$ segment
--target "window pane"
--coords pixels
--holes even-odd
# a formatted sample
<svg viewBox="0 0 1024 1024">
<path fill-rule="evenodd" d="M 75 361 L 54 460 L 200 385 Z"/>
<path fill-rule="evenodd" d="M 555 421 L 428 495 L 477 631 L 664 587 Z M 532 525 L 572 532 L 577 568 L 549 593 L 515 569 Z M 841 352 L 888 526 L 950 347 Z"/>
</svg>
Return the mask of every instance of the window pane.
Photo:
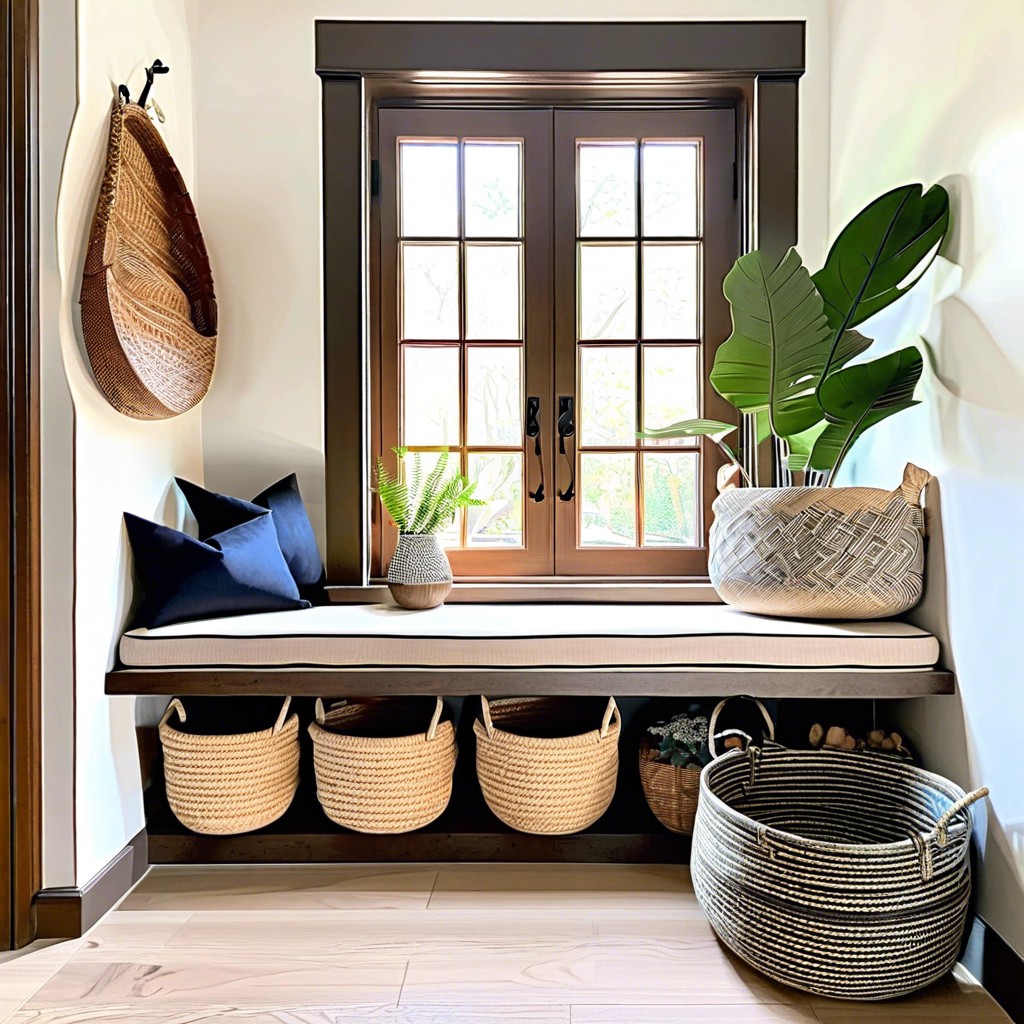
<svg viewBox="0 0 1024 1024">
<path fill-rule="evenodd" d="M 643 430 L 652 430 L 665 427 L 684 419 L 696 418 L 699 414 L 698 387 L 698 349 L 694 346 L 644 345 L 643 350 Z M 650 446 L 697 446 L 698 439 L 683 438 L 660 440 L 644 440 L 644 444 Z"/>
<path fill-rule="evenodd" d="M 401 243 L 402 316 L 402 338 L 419 340 L 459 339 L 458 291 L 458 243 L 428 245 Z"/>
<path fill-rule="evenodd" d="M 467 237 L 518 237 L 520 233 L 520 176 L 521 148 L 519 143 L 467 143 L 464 150 L 465 172 L 465 233 Z"/>
<path fill-rule="evenodd" d="M 694 340 L 698 338 L 697 316 L 698 266 L 698 249 L 697 245 L 654 243 L 643 246 L 643 336 L 648 339 L 667 339 Z"/>
<path fill-rule="evenodd" d="M 644 144 L 642 153 L 643 193 L 643 234 L 650 236 L 696 236 L 698 231 L 697 222 L 698 201 L 697 190 L 698 145 L 694 143 L 678 143 L 649 142 Z"/>
<path fill-rule="evenodd" d="M 584 446 L 635 445 L 636 396 L 636 352 L 634 347 L 586 346 L 580 348 L 580 443 Z"/>
<path fill-rule="evenodd" d="M 441 456 L 441 452 L 434 451 L 408 452 L 404 459 L 404 479 L 412 483 L 415 462 L 418 458 L 421 481 L 425 481 L 436 465 Z M 438 535 L 444 548 L 455 548 L 460 546 L 460 512 Z M 451 451 L 448 456 L 444 478 L 449 479 L 461 471 L 460 462 L 460 455 L 458 451 Z"/>
<path fill-rule="evenodd" d="M 470 346 L 467 350 L 467 443 L 473 445 L 499 446 L 504 445 L 520 445 L 522 441 L 521 349 L 517 347 L 497 346 Z"/>
<path fill-rule="evenodd" d="M 467 545 L 471 547 L 521 547 L 523 543 L 523 458 L 521 453 L 469 453 L 469 478 L 478 483 L 474 496 L 488 503 L 484 506 L 475 506 L 467 509 Z"/>
<path fill-rule="evenodd" d="M 694 546 L 696 542 L 696 503 L 698 458 L 696 454 L 673 453 L 643 454 L 644 472 L 644 535 L 643 542 L 645 546 Z"/>
<path fill-rule="evenodd" d="M 466 244 L 466 329 L 468 339 L 520 340 L 521 336 L 521 323 L 520 244 Z"/>
<path fill-rule="evenodd" d="M 399 146 L 400 164 L 401 224 L 400 232 L 403 236 L 458 237 L 457 196 L 457 146 L 453 143 L 402 142 Z"/>
<path fill-rule="evenodd" d="M 619 245 L 581 244 L 579 257 L 580 337 L 585 340 L 631 339 L 636 337 L 636 246 L 631 244 Z"/>
<path fill-rule="evenodd" d="M 403 346 L 402 431 L 402 443 L 408 446 L 459 445 L 459 348 L 452 346 Z"/>
<path fill-rule="evenodd" d="M 579 194 L 578 224 L 580 236 L 634 236 L 636 232 L 636 187 L 635 183 L 636 143 L 581 143 L 578 150 Z"/>
<path fill-rule="evenodd" d="M 583 453 L 580 458 L 580 482 L 579 491 L 581 526 L 580 546 L 636 546 L 635 474 L 635 457 L 632 453 L 614 454 Z"/>
</svg>

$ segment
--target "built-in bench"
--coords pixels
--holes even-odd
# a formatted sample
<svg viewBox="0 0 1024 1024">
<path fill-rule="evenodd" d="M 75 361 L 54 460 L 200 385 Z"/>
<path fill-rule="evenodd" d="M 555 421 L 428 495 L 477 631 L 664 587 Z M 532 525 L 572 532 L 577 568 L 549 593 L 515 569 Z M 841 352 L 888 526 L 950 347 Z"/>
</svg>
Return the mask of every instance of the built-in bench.
<svg viewBox="0 0 1024 1024">
<path fill-rule="evenodd" d="M 152 863 L 497 860 L 526 861 L 686 861 L 690 841 L 661 829 L 644 803 L 635 766 L 640 730 L 652 713 L 678 709 L 680 699 L 746 693 L 769 698 L 852 698 L 871 708 L 870 700 L 954 693 L 954 676 L 937 665 L 940 653 L 936 638 L 905 622 L 808 622 L 751 616 L 722 605 L 455 604 L 424 612 L 407 612 L 388 605 L 336 604 L 307 610 L 231 617 L 131 631 L 120 640 L 120 665 L 106 677 L 107 693 L 224 696 L 286 695 L 307 698 L 429 693 L 453 698 L 461 748 L 451 805 L 437 821 L 417 832 L 398 836 L 362 835 L 336 827 L 323 814 L 315 798 L 306 743 L 299 794 L 280 821 L 257 832 L 238 836 L 196 836 L 172 816 L 162 789 L 157 746 L 151 729 L 143 740 L 149 858 Z M 620 782 L 611 809 L 590 829 L 571 836 L 530 836 L 509 831 L 486 808 L 475 778 L 470 725 L 476 706 L 458 699 L 483 693 L 492 696 L 519 694 L 616 695 L 623 711 Z M 307 717 L 312 709 L 300 700 L 294 706 Z"/>
</svg>

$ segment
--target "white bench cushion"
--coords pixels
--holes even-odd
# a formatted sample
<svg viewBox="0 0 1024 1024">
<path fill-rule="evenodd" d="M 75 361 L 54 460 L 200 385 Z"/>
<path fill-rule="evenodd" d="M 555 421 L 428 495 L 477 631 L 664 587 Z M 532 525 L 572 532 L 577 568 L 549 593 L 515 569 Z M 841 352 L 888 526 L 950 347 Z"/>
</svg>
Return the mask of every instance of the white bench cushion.
<svg viewBox="0 0 1024 1024">
<path fill-rule="evenodd" d="M 388 668 L 466 668 L 649 669 L 726 668 L 908 670 L 933 668 L 940 654 L 937 639 L 919 628 L 900 621 L 815 622 L 759 617 L 721 605 L 452 604 L 427 611 L 408 611 L 385 605 L 344 605 L 221 618 L 129 631 L 119 643 L 122 664 L 139 668 L 281 666 Z"/>
</svg>

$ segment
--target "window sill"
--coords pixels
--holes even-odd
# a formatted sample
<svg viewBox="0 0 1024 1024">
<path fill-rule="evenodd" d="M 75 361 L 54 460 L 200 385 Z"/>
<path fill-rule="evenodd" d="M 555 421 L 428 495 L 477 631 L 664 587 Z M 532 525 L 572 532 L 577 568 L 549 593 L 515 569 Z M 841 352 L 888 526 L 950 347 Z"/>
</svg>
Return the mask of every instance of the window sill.
<svg viewBox="0 0 1024 1024">
<path fill-rule="evenodd" d="M 722 602 L 708 580 L 692 580 L 676 582 L 631 580 L 581 579 L 552 581 L 531 579 L 522 581 L 498 581 L 490 582 L 456 581 L 445 603 L 452 604 L 495 603 L 668 604 L 718 604 Z M 373 581 L 369 586 L 327 586 L 327 592 L 331 603 L 348 604 L 390 603 L 390 596 L 385 581 Z"/>
</svg>

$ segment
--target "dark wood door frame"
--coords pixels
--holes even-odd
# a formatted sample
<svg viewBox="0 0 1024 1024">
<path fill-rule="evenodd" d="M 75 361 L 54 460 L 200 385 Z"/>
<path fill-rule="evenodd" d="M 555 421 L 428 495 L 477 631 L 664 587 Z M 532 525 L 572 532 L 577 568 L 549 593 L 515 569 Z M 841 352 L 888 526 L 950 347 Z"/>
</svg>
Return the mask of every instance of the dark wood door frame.
<svg viewBox="0 0 1024 1024">
<path fill-rule="evenodd" d="M 2 456 L 0 460 L 0 565 L 4 581 L 0 597 L 0 886 L 0 949 L 23 946 L 34 938 L 32 899 L 41 886 L 41 828 L 40 635 L 38 323 L 37 310 L 37 59 L 38 23 L 37 0 L 1 0 L 5 83 L 0 113 L 3 135 L 3 264 L 0 279 L 4 309 L 0 366 Z"/>
</svg>

